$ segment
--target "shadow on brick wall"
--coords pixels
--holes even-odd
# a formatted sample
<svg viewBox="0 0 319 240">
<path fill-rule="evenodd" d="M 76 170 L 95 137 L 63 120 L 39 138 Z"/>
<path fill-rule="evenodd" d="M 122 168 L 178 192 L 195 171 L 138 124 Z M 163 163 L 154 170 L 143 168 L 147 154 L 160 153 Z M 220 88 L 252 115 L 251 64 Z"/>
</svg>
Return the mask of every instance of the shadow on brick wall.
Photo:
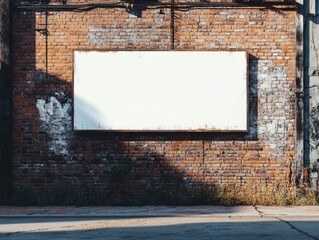
<svg viewBox="0 0 319 240">
<path fill-rule="evenodd" d="M 15 12 L 14 53 L 14 58 L 19 60 L 14 65 L 14 122 L 15 126 L 14 141 L 14 193 L 10 203 L 19 204 L 155 204 L 209 204 L 222 202 L 217 193 L 218 189 L 214 182 L 218 181 L 218 170 L 208 167 L 214 159 L 206 155 L 206 151 L 211 151 L 211 143 L 226 142 L 231 145 L 238 141 L 254 141 L 258 140 L 257 124 L 258 120 L 257 107 L 257 96 L 258 60 L 250 55 L 249 108 L 249 133 L 180 133 L 156 132 L 118 133 L 94 132 L 80 133 L 72 131 L 72 88 L 71 83 L 63 81 L 58 77 L 48 73 L 48 59 L 46 51 L 46 69 L 42 70 L 36 68 L 35 43 L 35 32 L 41 33 L 46 39 L 50 34 L 45 27 L 35 23 L 35 17 L 32 12 Z"/>
<path fill-rule="evenodd" d="M 209 204 L 222 202 L 218 195 L 214 182 L 218 181 L 213 169 L 209 165 L 213 160 L 211 156 L 206 155 L 206 151 L 210 151 L 210 143 L 215 142 L 228 142 L 256 140 L 257 136 L 257 96 L 256 87 L 257 76 L 251 76 L 250 87 L 250 129 L 248 134 L 220 133 L 180 133 L 150 132 L 146 133 L 104 132 L 74 132 L 72 128 L 72 99 L 71 84 L 36 69 L 30 69 L 34 77 L 34 86 L 23 90 L 30 93 L 23 97 L 32 104 L 32 114 L 26 116 L 19 122 L 21 142 L 15 142 L 19 147 L 15 149 L 16 163 L 15 190 L 12 202 L 16 204 L 126 204 Z M 92 114 L 92 107 L 90 111 L 86 114 Z"/>
</svg>

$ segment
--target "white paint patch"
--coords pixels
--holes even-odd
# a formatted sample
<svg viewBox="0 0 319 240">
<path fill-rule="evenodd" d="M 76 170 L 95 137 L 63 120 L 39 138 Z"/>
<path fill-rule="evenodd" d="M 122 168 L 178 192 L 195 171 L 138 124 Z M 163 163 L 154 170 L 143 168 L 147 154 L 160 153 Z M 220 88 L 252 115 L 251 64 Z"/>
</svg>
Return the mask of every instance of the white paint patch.
<svg viewBox="0 0 319 240">
<path fill-rule="evenodd" d="M 47 101 L 42 99 L 37 99 L 36 106 L 38 110 L 40 115 L 40 119 L 42 122 L 41 128 L 49 134 L 51 139 L 50 142 L 50 150 L 57 154 L 67 154 L 68 152 L 67 136 L 71 131 L 71 117 L 70 112 L 71 106 L 69 100 L 66 104 L 61 104 L 55 97 L 51 96 Z"/>
<path fill-rule="evenodd" d="M 258 85 L 257 94 L 260 101 L 258 104 L 258 109 L 259 109 L 257 129 L 258 129 L 258 139 L 266 144 L 266 146 L 273 149 L 269 154 L 273 156 L 282 157 L 285 151 L 285 147 L 287 144 L 288 129 L 289 119 L 291 119 L 289 111 L 284 108 L 291 105 L 289 98 L 291 93 L 289 88 L 287 88 L 288 80 L 285 67 L 275 65 L 272 61 L 266 60 L 259 60 L 256 68 L 255 66 L 253 75 L 257 76 Z"/>
<path fill-rule="evenodd" d="M 19 170 L 24 171 L 30 171 L 30 172 L 32 171 L 34 173 L 40 173 L 42 168 L 44 167 L 44 164 L 33 164 L 21 163 L 20 168 L 19 166 Z"/>
<path fill-rule="evenodd" d="M 152 131 L 161 130 L 178 130 L 235 131 L 247 131 L 247 59 L 246 52 L 180 51 L 122 51 L 118 52 L 86 51 L 76 51 L 74 58 L 74 130 L 148 130 Z"/>
<path fill-rule="evenodd" d="M 147 24 L 142 19 L 130 13 L 124 23 L 118 19 L 111 19 L 112 24 L 107 25 L 103 27 L 97 27 L 92 18 L 87 18 L 88 37 L 87 46 L 95 46 L 95 48 L 117 48 L 124 49 L 128 46 L 140 48 L 149 48 L 151 44 L 144 40 L 147 39 L 153 44 L 155 43 L 157 49 L 162 49 L 164 50 L 169 49 L 170 37 L 166 30 L 169 26 L 169 22 L 165 19 L 165 15 L 155 14 L 154 18 L 154 22 Z"/>
</svg>

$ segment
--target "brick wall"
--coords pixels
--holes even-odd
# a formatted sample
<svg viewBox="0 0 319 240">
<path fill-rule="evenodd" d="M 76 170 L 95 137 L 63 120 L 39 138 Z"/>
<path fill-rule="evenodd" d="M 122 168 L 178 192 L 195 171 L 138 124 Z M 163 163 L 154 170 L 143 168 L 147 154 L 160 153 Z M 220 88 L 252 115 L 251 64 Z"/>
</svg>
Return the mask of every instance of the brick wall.
<svg viewBox="0 0 319 240">
<path fill-rule="evenodd" d="M 14 138 L 13 136 L 14 182 L 15 187 L 23 186 L 43 190 L 68 188 L 73 189 L 88 189 L 105 193 L 106 198 L 117 198 L 118 202 L 148 203 L 161 202 L 161 196 L 166 199 L 179 198 L 178 202 L 188 201 L 219 184 L 234 184 L 243 185 L 257 182 L 277 186 L 281 184 L 294 184 L 295 179 L 295 50 L 296 46 L 295 25 L 296 11 L 267 8 L 225 8 L 174 10 L 174 37 L 172 37 L 172 21 L 170 9 L 138 9 L 131 12 L 117 8 L 76 12 L 44 12 L 14 11 L 14 31 L 13 54 L 14 61 L 13 92 Z M 72 62 L 73 50 L 82 49 L 171 50 L 173 42 L 176 50 L 218 50 L 222 51 L 243 50 L 248 51 L 250 79 L 249 86 L 249 115 L 250 127 L 248 134 L 220 133 L 78 133 L 72 131 Z"/>
</svg>

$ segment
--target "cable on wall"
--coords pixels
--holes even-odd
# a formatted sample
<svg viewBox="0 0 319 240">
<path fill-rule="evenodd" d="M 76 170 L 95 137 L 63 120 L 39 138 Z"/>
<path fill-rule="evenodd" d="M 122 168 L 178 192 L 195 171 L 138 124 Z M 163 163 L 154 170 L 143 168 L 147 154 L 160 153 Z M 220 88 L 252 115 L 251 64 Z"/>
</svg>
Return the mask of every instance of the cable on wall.
<svg viewBox="0 0 319 240">
<path fill-rule="evenodd" d="M 259 7 L 282 10 L 296 10 L 296 3 L 293 1 L 289 1 L 281 2 L 283 1 L 265 2 L 234 2 L 230 3 L 214 2 L 184 2 L 180 3 L 170 2 L 171 3 L 165 2 L 151 2 L 147 1 L 141 2 L 142 1 L 137 2 L 131 1 L 130 2 L 120 1 L 121 2 L 109 3 L 102 3 L 80 4 L 23 4 L 15 5 L 14 8 L 16 10 L 31 11 L 89 11 L 98 8 L 124 8 L 133 7 L 130 5 L 143 6 L 147 9 L 170 8 L 179 9 L 202 8 L 244 8 Z"/>
</svg>

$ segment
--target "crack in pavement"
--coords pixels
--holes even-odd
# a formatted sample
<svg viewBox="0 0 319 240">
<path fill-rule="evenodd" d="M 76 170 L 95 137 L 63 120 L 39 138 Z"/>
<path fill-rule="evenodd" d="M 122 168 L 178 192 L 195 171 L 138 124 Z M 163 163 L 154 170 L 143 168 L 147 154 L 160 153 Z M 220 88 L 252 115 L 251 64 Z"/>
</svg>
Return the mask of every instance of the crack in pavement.
<svg viewBox="0 0 319 240">
<path fill-rule="evenodd" d="M 0 238 L 3 238 L 11 236 L 11 235 L 15 233 L 2 233 L 4 234 L 0 234 Z"/>
<path fill-rule="evenodd" d="M 13 235 L 20 233 L 23 233 L 23 231 L 19 232 L 2 233 L 0 235 L 0 239 L 1 239 L 12 236 Z"/>
<path fill-rule="evenodd" d="M 274 217 L 277 219 L 291 227 L 293 229 L 305 236 L 306 236 L 314 240 L 319 240 L 319 238 L 316 237 L 311 235 L 304 231 L 298 228 L 289 222 L 285 220 L 278 217 Z"/>
<path fill-rule="evenodd" d="M 93 225 L 93 226 L 100 225 L 105 225 L 105 221 L 98 221 L 94 223 L 89 223 L 77 225 L 69 225 L 56 227 L 52 227 L 33 229 L 24 231 L 20 231 L 4 233 L 0 233 L 0 237 L 1 239 L 14 235 L 28 233 L 39 232 L 56 230 L 63 229 L 77 229 L 75 230 L 81 229 L 84 231 L 94 231 L 98 230 L 96 228 L 88 229 L 85 230 L 85 227 L 89 227 Z"/>
<path fill-rule="evenodd" d="M 258 213 L 261 218 L 263 217 L 263 213 L 259 210 L 257 206 L 253 206 L 254 208 Z"/>
<path fill-rule="evenodd" d="M 48 228 L 42 228 L 29 230 L 25 231 L 21 231 L 5 233 L 0 234 L 0 238 L 5 238 L 13 235 L 27 233 L 39 232 L 53 230 L 60 229 L 75 228 L 78 226 L 74 225 L 67 225 L 69 226 L 64 226 Z M 90 224 L 83 224 L 81 225 L 79 226 L 81 227 L 86 226 Z"/>
</svg>

